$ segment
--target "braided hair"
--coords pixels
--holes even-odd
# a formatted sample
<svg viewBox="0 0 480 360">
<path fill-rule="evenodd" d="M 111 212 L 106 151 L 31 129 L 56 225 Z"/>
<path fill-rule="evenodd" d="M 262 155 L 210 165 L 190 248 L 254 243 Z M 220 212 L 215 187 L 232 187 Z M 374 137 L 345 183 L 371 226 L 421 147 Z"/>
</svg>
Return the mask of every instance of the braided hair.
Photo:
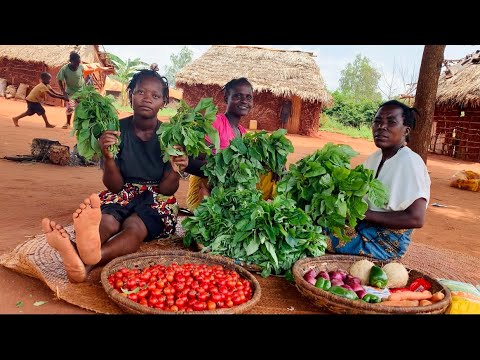
<svg viewBox="0 0 480 360">
<path fill-rule="evenodd" d="M 224 99 L 227 104 L 227 100 L 231 90 L 237 86 L 237 85 L 244 84 L 249 85 L 252 89 L 253 92 L 253 87 L 252 85 L 247 78 L 243 77 L 237 79 L 235 78 L 226 83 L 221 89 L 221 90 L 224 94 Z"/>
<path fill-rule="evenodd" d="M 157 64 L 153 63 L 150 65 L 150 69 L 143 69 L 134 74 L 127 87 L 128 97 L 132 106 L 132 95 L 135 88 L 137 84 L 146 78 L 154 78 L 159 80 L 162 84 L 163 88 L 162 92 L 164 104 L 166 106 L 169 102 L 169 86 L 167 78 L 163 76 L 159 75 L 158 71 L 159 69 Z"/>
<path fill-rule="evenodd" d="M 412 108 L 405 104 L 397 100 L 390 100 L 380 105 L 378 109 L 382 108 L 382 107 L 391 105 L 396 106 L 402 109 L 403 115 L 403 124 L 408 127 L 410 127 L 412 131 L 415 129 L 416 124 L 417 116 L 421 116 L 419 112 L 416 108 L 412 107 Z M 407 134 L 405 141 L 408 143 L 410 140 L 410 134 Z"/>
</svg>

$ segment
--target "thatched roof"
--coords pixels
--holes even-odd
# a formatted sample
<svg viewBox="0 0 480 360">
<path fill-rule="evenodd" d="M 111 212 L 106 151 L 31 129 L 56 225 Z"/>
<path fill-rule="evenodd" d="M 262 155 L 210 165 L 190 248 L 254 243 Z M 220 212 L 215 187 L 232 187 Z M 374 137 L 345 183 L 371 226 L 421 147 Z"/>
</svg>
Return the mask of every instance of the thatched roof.
<svg viewBox="0 0 480 360">
<path fill-rule="evenodd" d="M 177 86 L 181 87 L 181 83 L 189 85 L 201 84 L 222 86 L 233 78 L 244 77 L 248 78 L 257 92 L 269 91 L 278 96 L 285 96 L 298 95 L 302 100 L 315 101 L 320 101 L 323 107 L 329 107 L 333 101 L 330 94 L 326 91 L 324 82 L 318 66 L 311 52 L 279 50 L 249 46 L 234 46 L 214 45 L 199 58 L 179 71 L 176 75 Z"/>
<path fill-rule="evenodd" d="M 94 54 L 98 51 L 98 45 L 0 45 L 0 57 L 3 57 L 23 60 L 29 62 L 37 62 L 44 63 L 50 67 L 58 67 L 67 63 L 69 59 L 69 55 L 71 51 L 75 51 L 79 52 L 82 62 L 87 63 L 98 62 L 98 61 Z"/>
<path fill-rule="evenodd" d="M 183 91 L 182 89 L 178 89 L 170 88 L 169 86 L 169 97 L 172 98 L 179 100 L 181 100 L 183 97 Z"/>
<path fill-rule="evenodd" d="M 107 76 L 105 81 L 104 90 L 107 91 L 112 91 L 121 92 L 122 90 L 122 83 L 114 79 L 109 76 Z"/>
<path fill-rule="evenodd" d="M 438 85 L 436 105 L 445 106 L 459 105 L 476 107 L 480 107 L 480 50 L 477 50 L 475 53 L 467 55 L 464 59 L 460 60 L 454 65 L 446 66 L 446 70 L 440 76 Z"/>
</svg>

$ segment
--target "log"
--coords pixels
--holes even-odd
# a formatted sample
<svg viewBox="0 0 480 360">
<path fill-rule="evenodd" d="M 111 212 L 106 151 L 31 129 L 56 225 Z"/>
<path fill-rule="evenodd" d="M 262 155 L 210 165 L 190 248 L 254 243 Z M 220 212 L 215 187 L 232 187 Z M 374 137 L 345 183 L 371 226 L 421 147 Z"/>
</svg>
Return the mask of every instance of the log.
<svg viewBox="0 0 480 360">
<path fill-rule="evenodd" d="M 70 151 L 68 146 L 64 145 L 52 145 L 50 146 L 49 155 L 49 160 L 54 164 L 56 164 L 64 166 L 69 164 L 70 158 Z"/>
<path fill-rule="evenodd" d="M 41 138 L 35 138 L 32 140 L 31 149 L 31 154 L 38 159 L 42 160 L 43 159 L 48 158 L 48 156 L 49 150 L 52 145 L 61 145 L 60 142 L 52 140 Z"/>
</svg>

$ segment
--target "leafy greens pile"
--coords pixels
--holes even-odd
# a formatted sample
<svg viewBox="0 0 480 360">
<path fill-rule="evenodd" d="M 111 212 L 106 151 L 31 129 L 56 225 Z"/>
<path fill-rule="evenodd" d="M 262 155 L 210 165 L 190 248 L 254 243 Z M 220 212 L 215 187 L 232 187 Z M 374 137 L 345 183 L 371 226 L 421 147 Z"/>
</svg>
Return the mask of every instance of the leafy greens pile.
<svg viewBox="0 0 480 360">
<path fill-rule="evenodd" d="M 94 155 L 101 156 L 101 151 L 98 139 L 104 131 L 109 130 L 120 131 L 120 125 L 116 110 L 112 104 L 114 100 L 111 96 L 105 97 L 99 94 L 93 86 L 86 86 L 71 98 L 78 99 L 79 103 L 75 110 L 72 130 L 71 135 L 76 133 L 78 153 L 88 160 L 92 159 Z M 109 151 L 113 153 L 115 158 L 118 153 L 118 144 L 114 144 L 109 147 Z"/>
<path fill-rule="evenodd" d="M 217 108 L 214 104 L 212 98 L 202 98 L 199 102 L 196 107 L 192 109 L 184 100 L 180 100 L 180 105 L 176 113 L 169 122 L 162 123 L 157 131 L 164 162 L 168 161 L 170 156 L 184 155 L 183 153 L 172 146 L 177 145 L 181 145 L 185 147 L 185 152 L 189 155 L 196 157 L 200 154 L 211 154 L 211 148 L 205 143 L 205 137 L 207 134 L 216 150 L 220 149 L 220 142 L 218 132 L 212 125 L 216 118 Z"/>
<path fill-rule="evenodd" d="M 214 156 L 208 157 L 207 164 L 202 167 L 204 173 L 209 179 L 209 184 L 215 187 L 246 189 L 253 189 L 259 180 L 259 174 L 263 174 L 270 170 L 279 176 L 283 175 L 288 154 L 293 152 L 294 148 L 290 140 L 285 137 L 286 130 L 281 129 L 274 132 L 270 135 L 265 131 L 245 134 L 242 138 L 236 138 L 232 140 L 229 146 Z"/>
<path fill-rule="evenodd" d="M 294 263 L 302 257 L 323 255 L 326 245 L 326 238 L 322 233 L 321 227 L 313 225 L 310 217 L 302 210 L 296 207 L 295 202 L 282 196 L 278 196 L 271 202 L 261 200 L 261 193 L 255 189 L 244 189 L 215 187 L 210 196 L 203 201 L 195 211 L 195 216 L 185 219 L 182 224 L 187 231 L 183 241 L 185 246 L 190 246 L 193 240 L 206 246 L 203 250 L 213 254 L 218 254 L 250 263 L 256 264 L 262 268 L 261 276 L 269 276 L 272 271 L 277 274 L 290 270 Z"/>
<path fill-rule="evenodd" d="M 277 185 L 277 193 L 295 201 L 298 207 L 304 210 L 313 220 L 315 224 L 327 229 L 341 239 L 348 241 L 349 239 L 345 234 L 345 226 L 356 227 L 358 219 L 363 219 L 365 213 L 368 209 L 368 203 L 364 200 L 365 195 L 375 206 L 380 207 L 388 201 L 388 192 L 381 182 L 374 178 L 374 172 L 360 165 L 353 169 L 350 168 L 350 159 L 359 154 L 347 145 L 335 145 L 329 142 L 323 148 L 291 165 L 288 172 Z"/>
</svg>

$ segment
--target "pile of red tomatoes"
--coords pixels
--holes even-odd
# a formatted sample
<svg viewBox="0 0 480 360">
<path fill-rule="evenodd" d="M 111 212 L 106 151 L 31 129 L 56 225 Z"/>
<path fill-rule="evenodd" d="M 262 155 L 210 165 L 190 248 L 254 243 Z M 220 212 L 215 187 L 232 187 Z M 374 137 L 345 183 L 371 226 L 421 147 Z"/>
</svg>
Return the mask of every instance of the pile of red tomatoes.
<svg viewBox="0 0 480 360">
<path fill-rule="evenodd" d="M 108 278 L 109 283 L 120 293 L 132 301 L 148 307 L 175 312 L 182 311 L 189 312 L 230 308 L 244 303 L 250 300 L 253 294 L 251 283 L 239 275 L 236 271 L 225 268 L 220 265 L 192 264 L 181 264 L 173 263 L 167 266 L 161 265 L 150 266 L 144 269 L 133 269 L 123 268 L 112 274 Z"/>
</svg>

